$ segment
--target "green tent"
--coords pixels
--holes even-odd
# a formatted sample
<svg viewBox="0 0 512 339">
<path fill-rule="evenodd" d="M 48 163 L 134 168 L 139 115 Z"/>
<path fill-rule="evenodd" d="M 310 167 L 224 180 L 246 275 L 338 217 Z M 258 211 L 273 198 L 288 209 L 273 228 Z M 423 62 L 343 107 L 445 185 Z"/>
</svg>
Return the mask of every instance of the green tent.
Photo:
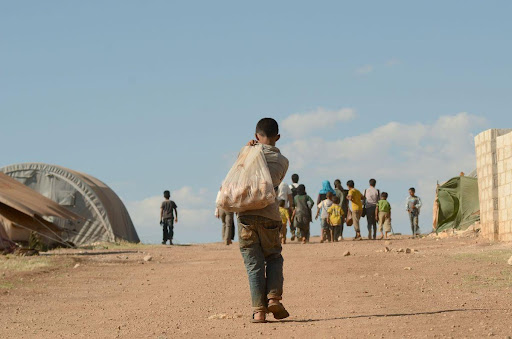
<svg viewBox="0 0 512 339">
<path fill-rule="evenodd" d="M 459 176 L 451 179 L 445 183 L 438 186 L 437 190 L 436 205 L 438 206 L 437 215 L 434 215 L 434 220 L 437 220 L 435 227 L 437 232 L 449 229 L 455 229 L 464 230 L 476 222 L 480 220 L 480 212 L 478 190 L 478 179 L 465 176 Z"/>
</svg>

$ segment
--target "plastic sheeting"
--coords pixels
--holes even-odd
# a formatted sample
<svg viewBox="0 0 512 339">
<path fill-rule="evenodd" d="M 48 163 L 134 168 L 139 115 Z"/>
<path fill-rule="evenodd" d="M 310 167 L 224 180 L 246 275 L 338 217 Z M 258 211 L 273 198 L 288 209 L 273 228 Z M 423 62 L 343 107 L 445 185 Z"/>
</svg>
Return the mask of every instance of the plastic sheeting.
<svg viewBox="0 0 512 339">
<path fill-rule="evenodd" d="M 451 179 L 442 185 L 438 186 L 436 203 L 438 208 L 437 212 L 437 224 L 436 231 L 439 232 L 448 229 L 458 229 L 463 230 L 470 226 L 480 219 L 480 212 L 478 190 L 478 179 L 464 176 L 459 176 Z M 436 218 L 434 215 L 434 221 Z"/>
<path fill-rule="evenodd" d="M 27 163 L 8 166 L 0 169 L 4 173 L 62 206 L 85 219 L 85 222 L 71 222 L 57 215 L 49 220 L 64 229 L 62 236 L 65 240 L 78 245 L 89 244 L 95 242 L 112 242 L 122 240 L 133 242 L 139 242 L 139 238 L 126 208 L 118 196 L 105 184 L 92 176 L 58 166 L 39 163 Z"/>
</svg>

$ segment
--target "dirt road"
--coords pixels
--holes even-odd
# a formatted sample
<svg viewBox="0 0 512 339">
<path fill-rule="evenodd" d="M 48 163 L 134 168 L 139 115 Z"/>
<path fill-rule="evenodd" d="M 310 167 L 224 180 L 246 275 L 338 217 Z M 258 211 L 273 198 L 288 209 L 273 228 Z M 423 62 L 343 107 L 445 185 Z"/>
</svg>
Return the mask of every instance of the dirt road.
<svg viewBox="0 0 512 339">
<path fill-rule="evenodd" d="M 505 262 L 512 254 L 511 244 L 490 245 L 484 241 L 472 238 L 451 238 L 396 239 L 389 241 L 349 241 L 319 244 L 316 237 L 310 245 L 290 244 L 284 245 L 285 271 L 285 293 L 283 302 L 292 315 L 284 321 L 256 324 L 248 323 L 251 312 L 247 277 L 237 245 L 227 247 L 220 244 L 181 246 L 139 246 L 77 251 L 62 250 L 37 258 L 0 258 L 0 338 L 176 338 L 231 337 L 334 338 L 457 338 L 506 337 L 512 335 L 512 267 Z M 344 257 L 343 253 L 348 250 L 352 255 Z M 149 253 L 151 261 L 142 260 Z M 406 247 L 414 250 L 409 254 L 405 252 Z"/>
</svg>

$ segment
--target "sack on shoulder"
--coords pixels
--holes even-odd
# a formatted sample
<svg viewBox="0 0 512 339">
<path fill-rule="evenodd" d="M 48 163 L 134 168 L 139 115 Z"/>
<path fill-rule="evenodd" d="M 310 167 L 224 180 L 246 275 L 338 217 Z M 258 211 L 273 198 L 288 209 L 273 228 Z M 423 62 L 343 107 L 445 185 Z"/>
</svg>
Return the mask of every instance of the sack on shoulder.
<svg viewBox="0 0 512 339">
<path fill-rule="evenodd" d="M 366 207 L 363 207 L 361 216 L 362 218 L 366 217 L 367 213 L 367 211 Z"/>
<path fill-rule="evenodd" d="M 235 163 L 226 176 L 218 193 L 216 202 L 217 207 L 229 212 L 240 212 L 261 209 L 275 202 L 276 195 L 266 160 L 263 152 L 262 145 L 257 145 L 253 146 L 245 146 L 241 151 Z"/>
</svg>

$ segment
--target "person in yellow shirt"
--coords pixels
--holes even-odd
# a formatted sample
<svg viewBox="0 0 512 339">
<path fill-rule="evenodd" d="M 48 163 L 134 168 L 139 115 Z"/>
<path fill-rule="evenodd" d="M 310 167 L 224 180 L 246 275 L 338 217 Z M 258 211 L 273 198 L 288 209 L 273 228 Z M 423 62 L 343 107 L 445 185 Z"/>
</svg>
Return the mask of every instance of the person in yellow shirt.
<svg viewBox="0 0 512 339">
<path fill-rule="evenodd" d="M 340 198 L 336 196 L 333 199 L 333 204 L 328 210 L 330 230 L 333 241 L 338 242 L 339 238 L 343 241 L 342 233 L 343 231 L 344 213 L 340 205 Z"/>
<path fill-rule="evenodd" d="M 285 200 L 280 200 L 279 203 L 279 210 L 281 218 L 282 224 L 279 236 L 280 236 L 280 240 L 282 244 L 286 244 L 287 226 L 287 224 L 291 224 L 290 218 L 289 211 L 285 206 L 286 203 Z"/>
<path fill-rule="evenodd" d="M 354 240 L 362 240 L 360 232 L 360 220 L 362 215 L 363 205 L 362 203 L 363 199 L 361 192 L 354 187 L 355 185 L 353 180 L 348 180 L 347 184 L 349 191 L 347 199 L 351 201 L 352 217 L 354 229 L 356 233 Z"/>
</svg>

